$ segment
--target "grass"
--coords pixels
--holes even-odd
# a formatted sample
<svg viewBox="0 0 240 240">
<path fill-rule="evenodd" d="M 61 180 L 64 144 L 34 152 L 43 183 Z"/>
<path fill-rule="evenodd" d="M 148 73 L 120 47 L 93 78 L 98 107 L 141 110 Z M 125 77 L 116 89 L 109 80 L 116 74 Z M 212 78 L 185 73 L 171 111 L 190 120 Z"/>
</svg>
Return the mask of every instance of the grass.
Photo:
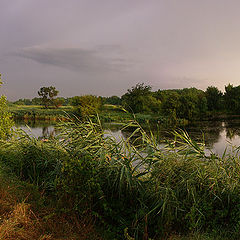
<svg viewBox="0 0 240 240">
<path fill-rule="evenodd" d="M 95 230 L 93 218 L 87 215 L 81 218 L 79 216 L 65 213 L 57 213 L 55 208 L 49 204 L 47 205 L 44 204 L 44 198 L 38 190 L 34 186 L 19 182 L 14 176 L 10 177 L 1 173 L 0 180 L 0 240 L 34 240 L 38 239 L 45 240 L 53 240 L 68 239 L 79 240 L 91 239 L 98 240 L 102 239 Z"/>
<path fill-rule="evenodd" d="M 128 123 L 130 121 L 134 118 L 138 122 L 144 125 L 153 124 L 159 124 L 163 126 L 170 126 L 174 125 L 183 126 L 188 124 L 187 120 L 183 119 L 178 119 L 173 123 L 171 118 L 158 114 L 141 113 L 133 114 L 128 112 L 124 110 L 122 106 L 117 106 L 113 105 L 105 104 L 102 110 L 99 114 L 99 118 L 100 118 L 102 122 Z M 43 106 L 35 105 L 18 105 L 10 104 L 9 107 L 9 111 L 12 113 L 15 120 L 46 120 L 51 121 L 62 120 L 66 120 L 66 115 L 74 115 L 74 106 L 62 106 L 56 109 L 56 108 L 45 109 Z"/>
<path fill-rule="evenodd" d="M 9 110 L 13 115 L 15 119 L 26 119 L 45 120 L 50 120 L 65 119 L 64 115 L 66 115 L 66 113 L 71 114 L 73 110 L 72 106 L 62 106 L 56 109 L 55 108 L 47 109 L 43 108 L 43 106 L 35 105 L 11 105 L 10 107 L 9 105 Z"/>
<path fill-rule="evenodd" d="M 174 122 L 171 117 L 167 117 L 161 114 L 157 113 L 138 113 L 134 114 L 126 111 L 122 106 L 111 105 L 109 104 L 105 104 L 99 116 L 101 120 L 101 121 L 105 122 L 126 123 L 127 123 L 133 119 L 134 119 L 139 123 L 146 126 L 150 124 L 154 124 L 154 125 L 158 124 L 162 126 L 168 127 L 174 125 L 183 126 L 188 124 L 188 121 L 184 119 L 176 119 Z"/>
<path fill-rule="evenodd" d="M 164 148 L 159 146 L 155 136 L 151 132 L 146 133 L 137 121 L 132 121 L 127 124 L 123 124 L 123 128 L 131 128 L 134 132 L 126 139 L 118 142 L 111 136 L 106 137 L 100 121 L 94 122 L 90 119 L 83 123 L 78 118 L 59 123 L 58 127 L 60 134 L 55 138 L 42 141 L 30 137 L 22 132 L 15 138 L 0 142 L 0 163 L 6 173 L 15 175 L 19 180 L 35 188 L 42 193 L 40 199 L 45 199 L 50 203 L 38 210 L 40 222 L 45 219 L 50 219 L 47 225 L 57 223 L 54 217 L 67 219 L 65 224 L 69 224 L 69 219 L 79 219 L 73 226 L 73 232 L 78 232 L 78 224 L 82 225 L 82 216 L 89 216 L 91 229 L 99 228 L 108 235 L 110 239 L 239 239 L 240 210 L 240 169 L 239 148 L 235 148 L 233 152 L 226 153 L 221 157 L 214 154 L 206 155 L 204 149 L 204 142 L 198 143 L 192 140 L 186 132 L 180 131 L 174 132 L 174 140 L 167 143 Z M 26 216 L 30 219 L 35 219 L 27 207 L 19 206 L 20 215 Z M 49 233 L 56 235 L 56 226 L 47 231 L 43 223 L 44 234 Z M 14 206 L 7 216 L 10 220 L 15 213 Z M 54 208 L 49 207 L 52 200 L 54 204 Z M 42 210 L 48 212 L 41 215 Z M 88 231 L 95 234 L 94 230 Z"/>
</svg>

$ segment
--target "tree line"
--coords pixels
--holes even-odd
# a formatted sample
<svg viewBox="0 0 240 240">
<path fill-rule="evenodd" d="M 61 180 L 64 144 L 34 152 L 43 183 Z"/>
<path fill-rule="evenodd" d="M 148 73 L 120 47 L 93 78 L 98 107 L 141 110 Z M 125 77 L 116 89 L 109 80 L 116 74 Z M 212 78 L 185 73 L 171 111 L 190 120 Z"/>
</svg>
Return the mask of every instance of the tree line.
<svg viewBox="0 0 240 240">
<path fill-rule="evenodd" d="M 39 97 L 36 97 L 31 100 L 29 99 L 20 99 L 12 104 L 23 105 L 42 105 L 46 108 L 64 106 L 70 105 L 75 106 L 77 114 L 88 115 L 95 111 L 99 111 L 103 105 L 109 104 L 110 105 L 118 105 L 133 113 L 142 113 L 159 114 L 170 117 L 173 119 L 183 118 L 189 120 L 196 119 L 200 119 L 206 116 L 206 114 L 213 112 L 222 112 L 238 114 L 240 113 L 240 86 L 235 87 L 229 83 L 225 88 L 225 92 L 221 92 L 216 86 L 209 86 L 205 91 L 194 88 L 173 89 L 152 91 L 151 86 L 140 83 L 128 89 L 126 93 L 120 97 L 116 96 L 106 97 L 101 96 L 97 97 L 92 95 L 78 96 L 67 98 L 61 97 L 57 97 L 58 93 L 55 87 L 42 87 L 38 92 Z"/>
</svg>

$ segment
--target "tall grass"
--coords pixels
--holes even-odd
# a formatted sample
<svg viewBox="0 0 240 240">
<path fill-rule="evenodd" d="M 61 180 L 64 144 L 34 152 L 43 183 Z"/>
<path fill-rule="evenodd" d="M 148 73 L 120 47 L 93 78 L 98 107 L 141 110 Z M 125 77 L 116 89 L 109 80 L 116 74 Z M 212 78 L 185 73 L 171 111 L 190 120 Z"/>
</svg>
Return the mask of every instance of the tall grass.
<svg viewBox="0 0 240 240">
<path fill-rule="evenodd" d="M 225 153 L 222 158 L 214 154 L 205 155 L 204 142 L 196 143 L 183 131 L 174 132 L 174 140 L 170 142 L 163 148 L 157 142 L 157 136 L 147 132 L 134 120 L 122 127 L 135 129 L 128 138 L 117 141 L 112 137 L 104 134 L 100 121 L 94 122 L 90 120 L 83 122 L 76 118 L 67 122 L 63 122 L 58 125 L 60 133 L 56 138 L 42 141 L 29 137 L 21 133 L 19 137 L 9 141 L 1 141 L 0 160 L 8 170 L 13 172 L 23 180 L 34 184 L 60 199 L 59 206 L 67 211 L 73 211 L 83 214 L 90 213 L 95 216 L 106 231 L 113 232 L 116 238 L 123 239 L 125 231 L 125 237 L 137 239 L 158 239 L 174 232 L 183 234 L 195 231 L 208 231 L 224 229 L 225 233 L 237 237 L 240 221 L 240 168 L 239 149 L 235 148 L 232 153 Z"/>
<path fill-rule="evenodd" d="M 93 240 L 102 239 L 102 237 L 95 231 L 93 219 L 88 214 L 80 217 L 75 214 L 69 214 L 62 212 L 54 212 L 54 208 L 49 203 L 47 204 L 43 201 L 44 199 L 36 189 L 34 185 L 27 184 L 23 182 L 22 183 L 12 176 L 7 176 L 1 172 L 0 175 L 0 240 L 34 240 L 38 239 L 51 240 L 63 239 L 82 240 L 89 239 Z"/>
<path fill-rule="evenodd" d="M 62 106 L 56 109 L 46 109 L 42 107 L 44 106 L 34 105 L 11 105 L 10 107 L 9 105 L 9 110 L 12 114 L 15 119 L 22 119 L 29 120 L 27 119 L 36 120 L 52 120 L 56 121 L 56 120 L 60 119 L 64 120 L 66 118 L 62 115 L 64 115 L 64 112 L 70 114 L 74 111 L 73 110 L 72 106 Z"/>
</svg>

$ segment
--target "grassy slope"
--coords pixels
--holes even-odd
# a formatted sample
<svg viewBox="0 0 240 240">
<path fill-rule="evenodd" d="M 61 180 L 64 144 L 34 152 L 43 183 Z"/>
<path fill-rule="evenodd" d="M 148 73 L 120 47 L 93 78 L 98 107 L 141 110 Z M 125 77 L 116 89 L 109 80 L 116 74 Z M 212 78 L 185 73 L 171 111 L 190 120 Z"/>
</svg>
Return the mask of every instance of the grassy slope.
<svg viewBox="0 0 240 240">
<path fill-rule="evenodd" d="M 24 184 L 13 178 L 11 180 L 1 173 L 0 176 L 0 240 L 37 240 L 35 239 L 43 240 L 61 240 L 65 239 L 80 240 L 96 240 L 107 239 L 101 237 L 95 230 L 94 223 L 90 217 L 86 216 L 81 219 L 75 215 L 70 215 L 62 213 L 57 213 L 53 207 L 43 205 L 44 200 L 45 200 L 37 190 L 31 185 Z M 213 240 L 230 239 L 228 238 L 219 236 L 218 234 L 206 234 L 194 233 L 187 236 L 171 235 L 163 239 L 170 240 Z"/>
<path fill-rule="evenodd" d="M 154 123 L 154 124 L 159 123 L 166 126 L 174 124 L 182 125 L 186 125 L 187 121 L 183 119 L 178 119 L 177 122 L 172 122 L 172 119 L 167 117 L 160 114 L 144 113 L 138 113 L 134 114 L 123 110 L 122 106 L 117 106 L 113 105 L 105 104 L 99 114 L 101 121 L 106 122 L 127 122 L 135 118 L 139 123 L 143 124 Z M 62 106 L 57 109 L 53 108 L 47 109 L 43 108 L 43 106 L 35 105 L 9 105 L 9 110 L 13 115 L 15 119 L 38 120 L 55 120 L 60 119 L 64 120 L 67 114 L 74 114 L 74 106 Z"/>
<path fill-rule="evenodd" d="M 239 176 L 240 164 L 238 155 L 226 155 L 222 159 L 215 156 L 205 156 L 202 146 L 197 144 L 185 135 L 178 136 L 189 144 L 178 143 L 179 147 L 173 145 L 165 151 L 159 150 L 155 143 L 154 138 L 150 138 L 143 132 L 144 142 L 142 151 L 146 150 L 147 155 L 143 158 L 138 149 L 125 142 L 126 146 L 123 150 L 120 145 L 114 142 L 101 140 L 101 134 L 96 126 L 91 123 L 63 123 L 62 129 L 64 141 L 48 141 L 44 142 L 28 138 L 14 139 L 10 141 L 3 142 L 0 149 L 1 160 L 21 179 L 41 187 L 44 190 L 51 189 L 60 190 L 54 187 L 55 177 L 60 181 L 60 185 L 66 192 L 65 206 L 68 206 L 70 194 L 74 202 L 72 210 L 78 207 L 91 209 L 113 229 L 123 237 L 123 229 L 130 228 L 129 234 L 133 236 L 132 223 L 138 224 L 139 232 L 149 233 L 153 236 L 160 236 L 157 231 L 163 231 L 165 239 L 230 239 L 229 233 L 235 233 L 235 237 L 239 237 L 238 231 L 239 221 L 239 195 L 240 191 Z M 15 181 L 1 181 L 2 190 L 2 219 L 0 229 L 1 239 L 39 239 L 41 235 L 48 234 L 53 239 L 78 239 L 85 239 L 78 234 L 85 232 L 94 234 L 93 224 L 89 223 L 90 218 L 80 219 L 75 215 L 56 213 L 56 209 L 48 204 L 44 204 L 46 196 L 37 192 L 35 188 L 30 185 L 22 185 Z M 228 233 L 194 234 L 187 237 L 174 236 L 173 231 L 191 234 L 193 230 L 217 231 L 224 227 Z M 151 175 L 146 168 L 144 177 L 133 164 L 136 160 L 144 166 L 148 163 L 151 170 Z M 25 234 L 26 231 L 29 238 L 24 238 L 15 234 Z M 86 197 L 86 204 L 81 200 Z M 20 194 L 15 191 L 21 188 Z M 99 205 L 95 207 L 96 199 Z M 57 170 L 61 167 L 61 173 Z M 71 230 L 66 232 L 66 228 Z"/>
<path fill-rule="evenodd" d="M 45 200 L 39 192 L 31 185 L 24 184 L 13 178 L 11 180 L 1 173 L 0 176 L 0 239 L 3 240 L 41 240 L 58 240 L 63 239 L 82 240 L 89 239 L 96 240 L 101 239 L 94 229 L 94 225 L 92 219 L 87 216 L 81 219 L 75 215 L 69 215 L 65 213 L 56 213 L 55 209 L 49 205 L 47 206 L 43 204 Z"/>
</svg>

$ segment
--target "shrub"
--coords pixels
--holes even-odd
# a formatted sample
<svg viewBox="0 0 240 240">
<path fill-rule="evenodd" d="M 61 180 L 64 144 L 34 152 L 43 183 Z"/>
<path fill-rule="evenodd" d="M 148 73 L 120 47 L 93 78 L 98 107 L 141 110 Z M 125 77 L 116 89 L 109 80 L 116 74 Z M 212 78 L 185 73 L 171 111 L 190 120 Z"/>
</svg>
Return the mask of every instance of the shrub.
<svg viewBox="0 0 240 240">
<path fill-rule="evenodd" d="M 12 133 L 12 128 L 14 124 L 13 120 L 11 119 L 11 115 L 7 110 L 7 101 L 5 96 L 1 96 L 0 99 L 0 139 L 5 139 L 9 137 Z M 0 88 L 2 83 L 1 78 L 1 73 L 0 75 Z"/>
</svg>

